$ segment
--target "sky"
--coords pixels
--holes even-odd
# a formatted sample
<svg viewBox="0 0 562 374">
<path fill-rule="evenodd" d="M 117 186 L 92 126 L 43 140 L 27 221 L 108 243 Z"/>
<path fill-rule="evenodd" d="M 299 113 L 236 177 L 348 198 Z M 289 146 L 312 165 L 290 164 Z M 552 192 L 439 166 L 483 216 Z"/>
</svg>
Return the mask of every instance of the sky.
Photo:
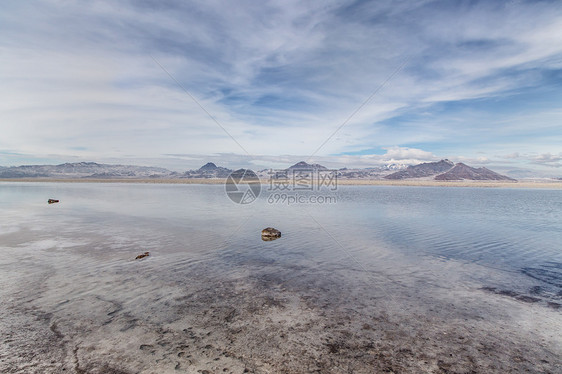
<svg viewBox="0 0 562 374">
<path fill-rule="evenodd" d="M 408 164 L 445 159 L 505 171 L 562 177 L 562 1 L 399 1 L 213 1 L 19 1 L 3 0 L 0 22 L 0 166 L 88 161 L 160 166 L 175 170 L 195 169 L 208 161 L 228 167 L 276 168 L 302 160 L 334 167 L 370 167 L 391 163 Z"/>
</svg>

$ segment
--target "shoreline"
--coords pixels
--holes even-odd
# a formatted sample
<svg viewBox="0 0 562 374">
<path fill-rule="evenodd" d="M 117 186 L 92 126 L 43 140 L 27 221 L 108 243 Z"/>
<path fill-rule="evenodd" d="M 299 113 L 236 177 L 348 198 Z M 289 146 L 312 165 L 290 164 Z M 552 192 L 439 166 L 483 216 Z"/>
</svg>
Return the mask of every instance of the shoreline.
<svg viewBox="0 0 562 374">
<path fill-rule="evenodd" d="M 471 180 L 449 181 L 421 180 L 376 180 L 354 179 L 340 179 L 336 182 L 340 185 L 391 186 L 430 187 L 468 187 L 491 188 L 533 188 L 556 189 L 562 189 L 562 181 L 516 181 L 512 182 L 500 181 L 485 181 Z M 102 179 L 51 178 L 0 178 L 0 182 L 60 183 L 122 183 L 145 184 L 224 184 L 226 179 L 218 178 L 206 179 L 202 178 L 178 179 Z M 267 181 L 262 181 L 262 185 L 268 185 Z"/>
</svg>

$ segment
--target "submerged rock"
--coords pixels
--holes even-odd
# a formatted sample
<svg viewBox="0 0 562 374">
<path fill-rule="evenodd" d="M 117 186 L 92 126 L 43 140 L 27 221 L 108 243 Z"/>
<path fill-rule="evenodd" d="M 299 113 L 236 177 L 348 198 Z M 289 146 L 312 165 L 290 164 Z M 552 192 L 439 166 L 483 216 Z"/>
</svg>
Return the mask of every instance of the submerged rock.
<svg viewBox="0 0 562 374">
<path fill-rule="evenodd" d="M 48 199 L 48 204 L 59 203 L 59 200 L 57 199 Z"/>
<path fill-rule="evenodd" d="M 262 240 L 267 241 L 275 240 L 276 239 L 280 237 L 281 237 L 281 232 L 278 230 L 274 228 L 269 227 L 264 229 L 263 229 L 261 234 L 262 236 Z"/>
<path fill-rule="evenodd" d="M 277 239 L 280 237 L 274 237 L 262 236 L 262 240 L 265 241 L 272 241 Z"/>
<path fill-rule="evenodd" d="M 144 253 L 137 256 L 136 257 L 135 259 L 141 259 L 145 257 L 148 257 L 149 256 L 149 252 L 144 252 Z"/>
</svg>

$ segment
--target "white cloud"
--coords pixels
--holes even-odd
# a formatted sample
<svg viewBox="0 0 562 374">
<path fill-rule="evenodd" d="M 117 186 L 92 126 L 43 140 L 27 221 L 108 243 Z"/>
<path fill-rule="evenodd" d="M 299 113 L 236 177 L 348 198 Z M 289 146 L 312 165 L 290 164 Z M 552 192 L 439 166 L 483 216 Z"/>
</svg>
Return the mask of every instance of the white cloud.
<svg viewBox="0 0 562 374">
<path fill-rule="evenodd" d="M 502 113 L 502 121 L 480 112 L 436 109 L 453 101 L 498 98 L 520 88 L 540 86 L 543 71 L 561 68 L 562 44 L 562 6 L 552 3 L 531 4 L 524 2 L 504 7 L 483 3 L 460 10 L 430 2 L 363 3 L 279 1 L 264 2 L 257 6 L 252 1 L 226 2 L 115 3 L 102 0 L 80 4 L 46 1 L 31 5 L 24 2 L 9 3 L 0 16 L 3 32 L 0 36 L 0 53 L 3 57 L 0 73 L 1 149 L 39 157 L 52 154 L 62 158 L 169 160 L 163 154 L 186 154 L 211 157 L 238 154 L 243 160 L 252 160 L 152 61 L 151 54 L 189 91 L 254 158 L 269 162 L 305 158 L 321 145 L 406 58 L 411 58 L 403 70 L 385 85 L 366 106 L 320 150 L 317 156 L 328 162 L 367 164 L 371 162 L 433 160 L 452 154 L 469 154 L 479 147 L 525 153 L 561 152 L 560 111 L 552 104 L 524 113 Z M 388 150 L 386 155 L 331 157 L 327 155 L 379 147 Z M 428 113 L 426 119 L 400 119 L 400 115 Z M 538 163 L 553 165 L 557 161 L 533 160 Z M 434 144 L 455 147 L 452 152 Z"/>
<path fill-rule="evenodd" d="M 434 160 L 438 158 L 430 152 L 424 151 L 420 149 L 408 148 L 395 146 L 390 148 L 383 148 L 387 151 L 385 155 L 388 159 L 401 160 L 413 159 L 424 160 Z"/>
<path fill-rule="evenodd" d="M 494 163 L 494 161 L 484 156 L 476 157 L 472 157 L 458 156 L 454 158 L 459 162 L 461 162 L 466 164 L 477 165 L 477 166 L 482 165 L 486 165 Z"/>
</svg>

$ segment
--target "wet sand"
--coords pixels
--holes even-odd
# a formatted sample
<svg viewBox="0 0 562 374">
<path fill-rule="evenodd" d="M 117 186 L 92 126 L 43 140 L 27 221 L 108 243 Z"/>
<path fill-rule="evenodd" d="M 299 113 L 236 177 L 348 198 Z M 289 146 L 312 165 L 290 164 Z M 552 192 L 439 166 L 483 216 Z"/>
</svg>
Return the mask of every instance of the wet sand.
<svg viewBox="0 0 562 374">
<path fill-rule="evenodd" d="M 177 256 L 158 257 L 158 252 L 146 259 L 136 261 L 122 253 L 105 258 L 96 253 L 59 251 L 47 248 L 16 254 L 3 251 L 3 256 L 19 257 L 18 266 L 2 284 L 0 369 L 2 373 L 392 373 L 557 373 L 562 364 L 561 319 L 560 310 L 476 287 L 420 287 L 405 281 L 395 282 L 383 273 L 368 273 L 357 267 L 351 271 L 345 266 L 330 271 L 294 265 L 284 266 L 235 251 L 225 252 L 218 257 L 203 257 L 186 261 Z"/>
</svg>

